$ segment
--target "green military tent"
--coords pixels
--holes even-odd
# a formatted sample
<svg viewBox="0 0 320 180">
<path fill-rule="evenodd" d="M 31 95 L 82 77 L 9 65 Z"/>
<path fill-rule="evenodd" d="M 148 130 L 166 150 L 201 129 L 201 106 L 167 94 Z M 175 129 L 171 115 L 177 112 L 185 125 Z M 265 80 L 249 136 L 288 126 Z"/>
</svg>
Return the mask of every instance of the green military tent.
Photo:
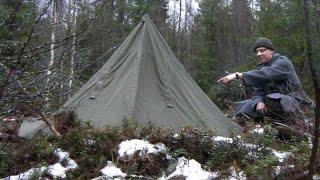
<svg viewBox="0 0 320 180">
<path fill-rule="evenodd" d="M 95 127 L 103 127 L 106 125 L 112 125 L 121 124 L 122 118 L 128 118 L 142 125 L 151 121 L 157 127 L 169 127 L 174 129 L 178 129 L 186 125 L 202 125 L 208 128 L 216 130 L 217 134 L 228 136 L 232 131 L 237 132 L 240 127 L 226 117 L 200 88 L 186 71 L 176 57 L 147 14 L 145 15 L 140 22 L 129 35 L 101 69 L 72 97 L 64 104 L 63 109 L 72 109 L 81 121 L 91 121 Z"/>
</svg>

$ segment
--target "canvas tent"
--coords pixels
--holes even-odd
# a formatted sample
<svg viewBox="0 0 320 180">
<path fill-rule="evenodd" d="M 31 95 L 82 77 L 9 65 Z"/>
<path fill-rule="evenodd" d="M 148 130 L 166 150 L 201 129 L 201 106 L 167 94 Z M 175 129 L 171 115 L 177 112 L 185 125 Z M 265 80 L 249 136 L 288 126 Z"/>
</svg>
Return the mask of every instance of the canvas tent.
<svg viewBox="0 0 320 180">
<path fill-rule="evenodd" d="M 175 56 L 148 15 L 145 15 L 140 22 L 129 35 L 101 69 L 71 98 L 64 104 L 63 108 L 74 110 L 78 118 L 83 121 L 90 121 L 97 127 L 102 127 L 109 125 L 121 124 L 121 119 L 126 118 L 131 119 L 140 124 L 146 124 L 149 120 L 157 127 L 169 127 L 177 129 L 186 125 L 199 124 L 212 129 L 215 129 L 219 135 L 229 135 L 231 131 L 239 131 L 239 126 L 226 117 L 200 88 L 186 71 Z"/>
</svg>

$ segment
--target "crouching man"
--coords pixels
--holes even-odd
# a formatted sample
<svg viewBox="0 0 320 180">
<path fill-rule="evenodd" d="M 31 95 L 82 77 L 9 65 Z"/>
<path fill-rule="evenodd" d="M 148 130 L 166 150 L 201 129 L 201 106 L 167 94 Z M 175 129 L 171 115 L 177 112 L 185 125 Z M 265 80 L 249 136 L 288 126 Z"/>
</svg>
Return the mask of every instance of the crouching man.
<svg viewBox="0 0 320 180">
<path fill-rule="evenodd" d="M 288 114 L 297 114 L 302 116 L 303 114 L 299 107 L 303 98 L 304 94 L 301 88 L 301 84 L 293 65 L 291 61 L 286 57 L 275 52 L 274 44 L 267 38 L 263 37 L 256 40 L 253 50 L 259 62 L 255 69 L 245 72 L 237 72 L 221 78 L 216 82 L 226 84 L 236 79 L 242 80 L 245 87 L 253 87 L 253 92 L 251 98 L 243 101 L 237 102 L 235 105 L 235 110 L 234 115 L 237 117 L 242 115 L 251 117 L 252 119 L 259 120 L 265 116 L 268 116 L 274 119 L 284 120 Z"/>
</svg>

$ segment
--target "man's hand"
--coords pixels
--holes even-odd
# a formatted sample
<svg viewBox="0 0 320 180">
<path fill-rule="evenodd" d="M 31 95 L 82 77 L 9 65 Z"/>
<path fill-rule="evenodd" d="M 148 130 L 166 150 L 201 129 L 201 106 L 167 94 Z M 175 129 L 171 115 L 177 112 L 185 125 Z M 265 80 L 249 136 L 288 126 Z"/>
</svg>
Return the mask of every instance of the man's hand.
<svg viewBox="0 0 320 180">
<path fill-rule="evenodd" d="M 262 114 L 265 115 L 266 111 L 266 107 L 264 103 L 263 102 L 259 102 L 256 107 L 256 110 Z"/>
<path fill-rule="evenodd" d="M 226 84 L 236 79 L 237 78 L 237 74 L 238 74 L 238 78 L 242 78 L 242 73 L 236 72 L 237 73 L 233 73 L 228 75 L 224 77 L 219 79 L 217 82 L 220 83 Z"/>
</svg>

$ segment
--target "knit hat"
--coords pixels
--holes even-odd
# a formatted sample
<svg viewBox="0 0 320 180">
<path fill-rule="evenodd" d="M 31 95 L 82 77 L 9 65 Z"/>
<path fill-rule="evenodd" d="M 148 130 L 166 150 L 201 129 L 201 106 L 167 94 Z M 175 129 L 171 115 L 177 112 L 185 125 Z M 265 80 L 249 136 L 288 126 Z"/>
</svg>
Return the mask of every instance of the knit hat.
<svg viewBox="0 0 320 180">
<path fill-rule="evenodd" d="M 256 49 L 260 47 L 264 47 L 271 50 L 275 50 L 275 49 L 270 39 L 263 37 L 262 38 L 258 38 L 254 44 L 253 49 L 254 53 Z"/>
</svg>

